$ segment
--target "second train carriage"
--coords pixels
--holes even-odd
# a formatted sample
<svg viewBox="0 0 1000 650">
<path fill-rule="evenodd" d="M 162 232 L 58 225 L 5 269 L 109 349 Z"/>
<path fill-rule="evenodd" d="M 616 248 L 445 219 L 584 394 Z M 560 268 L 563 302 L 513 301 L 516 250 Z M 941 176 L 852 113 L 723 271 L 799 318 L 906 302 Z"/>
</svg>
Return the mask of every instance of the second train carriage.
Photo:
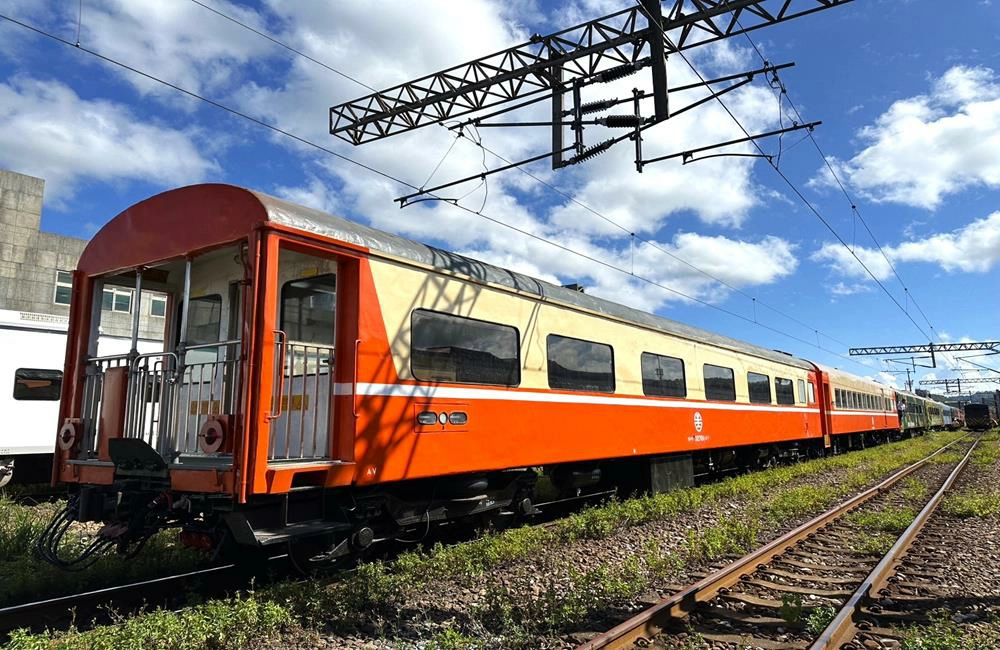
<svg viewBox="0 0 1000 650">
<path fill-rule="evenodd" d="M 309 537 L 329 543 L 333 556 L 436 520 L 512 509 L 529 512 L 538 467 L 565 493 L 608 482 L 659 488 L 691 482 L 695 462 L 716 463 L 778 450 L 820 450 L 842 437 L 899 427 L 886 387 L 790 355 L 747 344 L 398 237 L 252 191 L 225 185 L 200 185 L 173 190 L 145 200 L 115 217 L 91 240 L 76 271 L 54 480 L 77 486 L 79 496 L 70 505 L 79 520 L 130 521 L 105 531 L 125 548 L 164 526 L 180 525 L 191 543 L 210 547 L 224 537 L 252 547 Z M 144 287 L 168 294 L 169 325 L 162 352 L 99 356 L 94 349 L 101 311 L 93 305 L 103 286 L 133 287 L 139 303 Z"/>
</svg>

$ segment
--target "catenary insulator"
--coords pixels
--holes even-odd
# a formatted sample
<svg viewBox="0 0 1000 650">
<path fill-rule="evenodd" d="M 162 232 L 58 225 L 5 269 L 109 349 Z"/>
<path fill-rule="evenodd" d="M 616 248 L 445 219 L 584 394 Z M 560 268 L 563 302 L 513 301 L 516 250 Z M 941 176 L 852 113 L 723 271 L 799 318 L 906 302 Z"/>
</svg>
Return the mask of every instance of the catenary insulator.
<svg viewBox="0 0 1000 650">
<path fill-rule="evenodd" d="M 603 153 L 611 147 L 615 143 L 614 139 L 609 139 L 585 149 L 582 153 L 569 159 L 566 163 L 570 165 L 586 161 Z"/>
<path fill-rule="evenodd" d="M 602 100 L 584 103 L 580 107 L 581 114 L 585 114 L 599 112 L 606 110 L 615 106 L 618 102 L 617 98 Z M 563 112 L 563 115 L 569 115 L 575 112 L 571 109 Z"/>
<path fill-rule="evenodd" d="M 598 123 L 610 128 L 634 128 L 642 124 L 642 118 L 638 115 L 626 115 L 610 115 L 597 120 Z"/>
<path fill-rule="evenodd" d="M 649 63 L 648 58 L 643 60 L 614 67 L 603 71 L 597 74 L 593 77 L 594 81 L 601 83 L 605 83 L 620 79 L 629 76 L 633 74 Z"/>
</svg>

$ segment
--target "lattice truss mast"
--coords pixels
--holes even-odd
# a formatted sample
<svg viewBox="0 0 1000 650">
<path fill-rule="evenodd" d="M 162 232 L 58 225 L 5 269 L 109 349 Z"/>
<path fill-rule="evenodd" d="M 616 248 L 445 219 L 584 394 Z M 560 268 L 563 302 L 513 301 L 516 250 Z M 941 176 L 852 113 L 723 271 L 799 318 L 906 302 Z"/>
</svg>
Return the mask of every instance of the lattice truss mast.
<svg viewBox="0 0 1000 650">
<path fill-rule="evenodd" d="M 777 130 L 679 152 L 645 158 L 641 147 L 644 130 L 750 83 L 759 74 L 776 81 L 778 71 L 793 65 L 767 63 L 754 70 L 679 86 L 668 85 L 666 56 L 851 2 L 849 0 L 651 0 L 638 0 L 633 7 L 544 36 L 536 34 L 526 43 L 331 107 L 330 133 L 356 146 L 434 124 L 444 124 L 459 131 L 472 127 L 551 127 L 551 146 L 547 152 L 399 198 L 401 204 L 422 195 L 549 157 L 554 169 L 583 162 L 626 140 L 634 142 L 636 171 L 651 163 L 677 158 L 686 163 L 711 150 L 796 130 L 813 128 L 820 123 L 794 124 Z M 614 81 L 648 69 L 652 91 L 633 89 L 630 97 L 583 102 L 584 88 Z M 502 116 L 547 100 L 551 107 L 549 121 L 517 122 L 496 121 Z M 597 142 L 587 143 L 583 134 L 588 125 L 599 125 L 622 133 Z M 690 91 L 680 107 L 670 95 L 699 89 L 704 93 L 692 101 Z"/>
</svg>

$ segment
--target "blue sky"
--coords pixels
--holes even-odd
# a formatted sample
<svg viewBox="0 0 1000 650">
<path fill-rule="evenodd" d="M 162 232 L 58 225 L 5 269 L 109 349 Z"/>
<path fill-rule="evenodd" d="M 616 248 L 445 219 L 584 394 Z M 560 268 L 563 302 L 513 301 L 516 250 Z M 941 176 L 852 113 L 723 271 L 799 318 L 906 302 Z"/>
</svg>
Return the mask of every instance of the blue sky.
<svg viewBox="0 0 1000 650">
<path fill-rule="evenodd" d="M 405 188 L 77 51 L 0 20 L 0 167 L 47 178 L 44 228 L 86 238 L 121 209 L 158 191 L 193 182 L 222 181 L 259 189 L 548 279 L 583 283 L 588 291 L 715 331 L 872 376 L 883 368 L 873 360 L 863 366 L 805 344 L 817 340 L 826 348 L 845 354 L 847 346 L 925 342 L 925 338 L 765 162 L 749 158 L 719 158 L 684 166 L 669 160 L 636 175 L 627 145 L 575 168 L 554 172 L 539 164 L 530 170 L 563 192 L 558 194 L 516 171 L 492 178 L 482 212 L 686 294 L 754 320 L 753 296 L 807 324 L 808 328 L 758 306 L 756 319 L 792 338 L 545 245 L 445 204 L 424 203 L 400 211 L 393 201 Z M 751 34 L 769 61 L 797 63 L 780 76 L 805 119 L 824 121 L 814 136 L 941 340 L 996 339 L 1000 244 L 1000 10 L 989 2 L 858 1 Z M 77 3 L 0 0 L 0 12 L 75 41 L 78 27 L 83 45 L 421 186 L 452 142 L 448 132 L 436 126 L 355 149 L 326 134 L 328 106 L 366 94 L 367 90 L 226 21 L 190 0 L 85 0 L 78 26 Z M 368 84 L 383 88 L 630 5 L 628 0 L 413 2 L 368 3 L 265 2 L 245 4 L 205 1 Z M 848 243 L 925 331 L 929 329 L 825 170 L 823 161 L 811 142 L 793 133 L 783 139 L 781 169 Z M 665 154 L 741 135 L 719 105 L 711 104 L 648 131 L 646 155 Z M 761 66 L 747 39 L 739 37 L 686 54 L 701 74 L 722 75 Z M 727 104 L 751 132 L 778 126 L 778 102 L 765 82 L 727 95 Z M 539 153 L 548 145 L 545 130 L 482 130 L 486 146 L 510 159 Z M 460 140 L 433 177 L 437 182 L 474 173 L 482 167 L 483 150 Z M 626 96 L 633 86 L 649 88 L 648 74 L 641 73 L 612 87 L 594 89 L 592 97 Z M 484 189 L 473 184 L 456 192 L 473 211 L 483 205 Z M 694 79 L 684 60 L 670 58 L 669 76 L 675 84 Z M 624 227 L 625 233 L 565 198 L 567 194 Z M 677 260 L 678 257 L 739 289 L 729 289 Z M 629 247 L 628 230 L 657 245 Z M 942 366 L 928 376 L 949 377 L 957 373 Z M 777 141 L 761 143 L 774 153 Z"/>
</svg>

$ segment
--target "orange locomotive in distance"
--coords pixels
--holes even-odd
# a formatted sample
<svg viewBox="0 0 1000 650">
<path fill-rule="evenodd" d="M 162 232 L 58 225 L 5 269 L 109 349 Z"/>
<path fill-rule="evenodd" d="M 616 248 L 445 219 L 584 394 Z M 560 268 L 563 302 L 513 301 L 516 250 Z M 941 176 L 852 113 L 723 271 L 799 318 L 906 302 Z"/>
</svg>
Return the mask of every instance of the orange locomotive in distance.
<svg viewBox="0 0 1000 650">
<path fill-rule="evenodd" d="M 111 220 L 90 242 L 75 273 L 53 482 L 72 485 L 74 496 L 42 537 L 40 551 L 59 566 L 82 566 L 110 547 L 127 554 L 164 527 L 181 527 L 184 542 L 200 547 L 319 548 L 318 558 L 332 560 L 447 519 L 533 514 L 542 482 L 548 494 L 564 499 L 606 490 L 662 490 L 692 483 L 696 474 L 753 466 L 780 458 L 811 455 L 902 434 L 894 390 L 784 353 L 730 339 L 241 188 L 208 183 L 169 191 L 132 206 Z M 102 354 L 99 344 L 102 289 L 113 285 L 133 290 L 135 324 L 147 290 L 169 295 L 163 350 L 139 354 L 135 346 L 127 355 Z M 71 521 L 99 521 L 107 524 L 90 548 L 67 557 L 60 540 Z"/>
</svg>

